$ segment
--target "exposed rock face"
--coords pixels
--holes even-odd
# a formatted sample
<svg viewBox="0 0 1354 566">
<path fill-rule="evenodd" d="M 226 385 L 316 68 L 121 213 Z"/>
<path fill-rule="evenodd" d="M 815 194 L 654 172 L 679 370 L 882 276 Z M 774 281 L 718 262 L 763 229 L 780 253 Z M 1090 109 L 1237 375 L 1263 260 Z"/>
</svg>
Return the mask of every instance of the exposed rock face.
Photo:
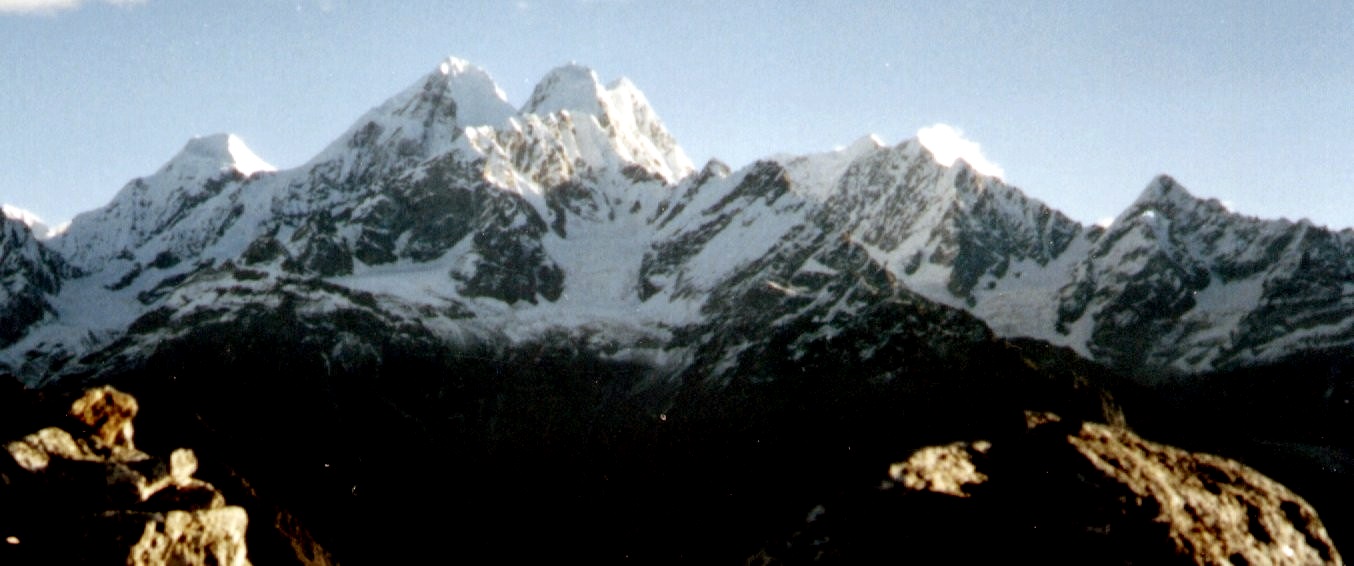
<svg viewBox="0 0 1354 566">
<path fill-rule="evenodd" d="M 884 557 L 921 557 L 959 563 L 1002 562 L 1023 556 L 1040 562 L 1098 564 L 1338 564 L 1344 563 L 1313 508 L 1289 489 L 1236 461 L 1146 441 L 1126 429 L 1091 423 L 1067 423 L 1050 414 L 1030 414 L 1027 434 L 997 442 L 977 441 L 924 448 L 889 468 L 889 476 L 876 491 L 858 494 L 810 511 L 805 527 L 782 545 L 771 545 L 749 563 L 772 564 L 809 562 L 872 563 Z"/>
<path fill-rule="evenodd" d="M 248 519 L 243 508 L 225 505 L 224 497 L 210 484 L 194 478 L 199 463 L 192 449 L 177 449 L 167 458 L 155 458 L 134 447 L 132 420 L 139 409 L 136 400 L 129 395 L 107 386 L 89 390 L 72 404 L 69 416 L 75 419 L 65 429 L 51 426 L 5 445 L 7 457 L 0 457 L 0 532 L 7 544 L 0 548 L 0 563 L 68 563 L 153 565 L 157 564 L 247 566 L 245 535 Z"/>
<path fill-rule="evenodd" d="M 0 215 L 0 346 L 7 346 L 22 337 L 26 332 L 29 326 L 41 320 L 54 310 L 50 302 L 51 296 L 60 291 L 62 278 L 72 273 L 61 258 L 47 250 L 23 222 Z"/>
</svg>

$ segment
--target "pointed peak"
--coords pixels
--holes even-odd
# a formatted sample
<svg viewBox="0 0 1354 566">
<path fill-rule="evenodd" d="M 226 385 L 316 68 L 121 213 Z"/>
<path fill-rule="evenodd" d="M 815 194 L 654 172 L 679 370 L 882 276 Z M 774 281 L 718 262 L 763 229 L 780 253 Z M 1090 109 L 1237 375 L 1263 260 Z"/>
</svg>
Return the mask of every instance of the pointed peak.
<svg viewBox="0 0 1354 566">
<path fill-rule="evenodd" d="M 490 74 L 486 70 L 463 59 L 452 56 L 442 61 L 428 77 L 428 83 L 444 83 L 459 91 L 466 91 L 457 94 L 469 94 L 474 92 L 506 103 L 506 93 L 499 87 Z"/>
<path fill-rule="evenodd" d="M 259 157 L 247 146 L 241 138 L 232 134 L 214 134 L 191 138 L 175 157 L 162 168 L 161 172 L 177 171 L 181 173 L 190 172 L 200 172 L 209 176 L 221 171 L 234 170 L 246 176 L 263 171 L 268 173 L 277 169 Z"/>
<path fill-rule="evenodd" d="M 1147 208 L 1154 208 L 1173 209 L 1185 207 L 1192 207 L 1199 204 L 1206 204 L 1220 212 L 1227 212 L 1220 202 L 1213 199 L 1204 199 L 1194 196 L 1177 181 L 1169 175 L 1162 174 L 1155 177 L 1135 200 L 1130 209 Z"/>
<path fill-rule="evenodd" d="M 720 178 L 727 177 L 732 171 L 729 165 L 719 159 L 711 158 L 704 166 L 699 174 L 703 177 L 708 177 Z"/>
<path fill-rule="evenodd" d="M 1151 181 L 1135 201 L 1143 203 L 1177 199 L 1182 197 L 1192 199 L 1192 195 L 1171 176 L 1164 174 L 1159 174 Z"/>
<path fill-rule="evenodd" d="M 604 91 L 595 71 L 574 62 L 551 70 L 536 86 L 529 100 L 523 107 L 521 113 L 543 115 L 563 111 L 579 112 L 597 115 L 603 114 L 600 99 Z M 619 80 L 615 85 L 633 89 L 633 84 L 626 79 L 623 86 Z"/>
<path fill-rule="evenodd" d="M 421 136 L 425 127 L 439 127 L 448 131 L 469 127 L 502 125 L 515 111 L 507 102 L 506 94 L 485 70 L 465 60 L 452 56 L 442 61 L 429 73 L 361 118 L 345 138 L 370 128 L 373 123 L 385 130 L 415 130 Z"/>
<path fill-rule="evenodd" d="M 487 125 L 494 126 L 502 124 L 513 112 L 505 93 L 486 70 L 463 59 L 452 56 L 444 60 L 424 79 L 387 103 L 393 103 L 394 111 L 399 114 L 435 113 L 438 108 L 451 104 L 450 111 L 459 126 L 468 127 Z"/>
<path fill-rule="evenodd" d="M 516 111 L 507 101 L 506 95 L 487 71 L 459 57 L 448 57 L 436 65 L 431 71 L 362 116 L 341 136 L 308 162 L 307 167 L 317 163 L 336 161 L 354 164 L 364 159 L 355 156 L 371 151 L 413 152 L 402 154 L 392 162 L 420 160 L 448 149 L 465 130 L 485 126 L 497 128 L 506 124 Z"/>
<path fill-rule="evenodd" d="M 1231 212 L 1216 199 L 1203 199 L 1193 195 L 1171 176 L 1163 174 L 1155 177 L 1129 207 L 1111 222 L 1109 226 L 1127 226 L 1130 220 L 1141 219 L 1151 222 L 1156 222 L 1166 219 L 1176 220 L 1216 215 L 1236 215 Z"/>
</svg>

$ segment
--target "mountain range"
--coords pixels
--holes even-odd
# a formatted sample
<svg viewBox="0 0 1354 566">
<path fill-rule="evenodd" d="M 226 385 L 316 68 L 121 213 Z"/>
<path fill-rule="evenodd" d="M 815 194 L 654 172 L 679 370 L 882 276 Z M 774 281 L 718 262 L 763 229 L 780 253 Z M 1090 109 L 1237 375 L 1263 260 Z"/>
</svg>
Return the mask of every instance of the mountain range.
<svg viewBox="0 0 1354 566">
<path fill-rule="evenodd" d="M 571 64 L 551 71 L 517 109 L 484 70 L 454 57 L 357 120 L 344 134 L 300 167 L 277 171 L 231 134 L 195 138 L 156 172 L 129 182 L 110 202 L 53 231 L 8 206 L 0 223 L 0 369 L 32 387 L 120 380 L 194 380 L 188 373 L 243 372 L 196 391 L 208 397 L 248 382 L 256 393 L 230 393 L 232 400 L 312 416 L 290 404 L 321 395 L 338 407 L 360 392 L 378 391 L 387 408 L 435 439 L 477 427 L 515 439 L 512 427 L 578 426 L 577 416 L 538 415 L 513 421 L 514 402 L 581 395 L 593 408 L 631 402 L 624 418 L 675 420 L 680 410 L 698 411 L 724 426 L 757 391 L 775 390 L 795 403 L 828 395 L 839 410 L 878 391 L 948 391 L 984 370 L 1057 384 L 1069 411 L 1115 418 L 1117 402 L 1152 387 L 1197 388 L 1223 376 L 1340 354 L 1354 345 L 1354 231 L 1238 215 L 1215 200 L 1197 199 L 1167 175 L 1153 179 L 1130 207 L 1106 226 L 1086 226 L 961 161 L 944 166 L 915 138 L 890 147 L 871 136 L 825 154 L 772 156 L 737 169 L 715 160 L 696 168 L 636 87 L 626 79 L 604 84 L 591 69 Z M 1319 403 L 1323 415 L 1349 403 L 1348 381 L 1328 367 L 1304 403 Z M 258 431 L 235 416 L 216 416 L 211 430 Z M 797 381 L 799 375 L 846 376 L 852 385 Z M 466 381 L 475 372 L 495 374 L 510 385 Z M 274 388 L 294 390 L 267 401 L 253 398 Z M 564 380 L 533 386 L 523 375 Z M 763 407 L 768 423 L 790 414 Z M 581 366 L 592 376 L 569 382 Z"/>
<path fill-rule="evenodd" d="M 841 299 L 810 284 L 842 272 L 833 252 L 848 247 L 887 275 L 890 286 L 975 315 L 1001 336 L 1037 338 L 1130 373 L 1159 376 L 1233 369 L 1354 342 L 1354 231 L 1333 232 L 1305 221 L 1263 220 L 1230 213 L 1218 201 L 1197 199 L 1169 177 L 1155 178 L 1132 205 L 1107 226 L 1085 227 L 996 178 L 983 176 L 961 161 L 946 168 L 914 139 L 889 148 L 871 136 L 829 154 L 771 157 L 735 171 L 715 160 L 696 170 L 636 87 L 625 79 L 604 86 L 593 71 L 573 65 L 551 71 L 520 110 L 512 108 L 487 72 L 452 58 L 406 90 L 368 113 L 308 164 L 277 172 L 232 135 L 196 137 L 156 173 L 129 182 L 106 207 L 82 214 L 51 238 L 10 221 L 4 233 L 6 286 L 0 360 L 30 380 L 49 379 L 71 361 L 125 337 L 129 326 L 149 313 L 172 312 L 175 320 L 231 303 L 229 288 L 281 291 L 293 280 L 319 279 L 348 292 L 367 293 L 386 310 L 438 313 L 408 317 L 444 339 L 521 339 L 549 329 L 596 329 L 610 341 L 646 335 L 646 346 L 619 345 L 628 355 L 652 357 L 677 372 L 690 349 L 671 343 L 672 332 L 730 314 L 717 298 L 745 282 L 781 297 L 843 313 Z"/>
</svg>

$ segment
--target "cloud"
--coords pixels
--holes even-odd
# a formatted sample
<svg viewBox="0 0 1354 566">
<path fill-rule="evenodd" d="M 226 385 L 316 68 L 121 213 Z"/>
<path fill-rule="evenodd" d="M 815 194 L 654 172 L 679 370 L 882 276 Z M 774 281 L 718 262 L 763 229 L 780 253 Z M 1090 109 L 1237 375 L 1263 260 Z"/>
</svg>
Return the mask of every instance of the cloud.
<svg viewBox="0 0 1354 566">
<path fill-rule="evenodd" d="M 989 160 L 983 153 L 979 144 L 964 137 L 962 131 L 943 123 L 938 123 L 931 126 L 922 128 L 917 133 L 917 137 L 921 144 L 928 149 L 940 164 L 951 167 L 957 159 L 962 159 L 978 172 L 992 177 L 1003 178 L 1005 173 L 1001 166 Z"/>
<path fill-rule="evenodd" d="M 86 0 L 0 0 L 0 13 L 33 14 L 49 14 L 79 8 Z M 142 4 L 147 0 L 95 0 L 101 3 L 118 6 L 130 6 Z"/>
</svg>

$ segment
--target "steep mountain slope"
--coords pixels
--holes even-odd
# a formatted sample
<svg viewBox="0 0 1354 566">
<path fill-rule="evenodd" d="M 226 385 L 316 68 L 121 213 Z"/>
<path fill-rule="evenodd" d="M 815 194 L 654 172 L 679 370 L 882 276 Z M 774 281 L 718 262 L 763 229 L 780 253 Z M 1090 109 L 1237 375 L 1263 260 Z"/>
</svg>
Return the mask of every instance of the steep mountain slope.
<svg viewBox="0 0 1354 566">
<path fill-rule="evenodd" d="M 100 209 L 77 216 L 64 233 L 50 241 L 50 245 L 76 267 L 88 273 L 115 272 L 125 273 L 154 264 L 166 266 L 180 258 L 200 256 L 243 211 L 241 189 L 252 174 L 271 172 L 272 168 L 252 153 L 239 138 L 227 134 L 191 139 L 178 154 L 152 175 L 134 180 L 122 189 L 110 204 Z"/>
<path fill-rule="evenodd" d="M 60 257 L 46 249 L 35 237 L 27 224 L 6 216 L 0 216 L 0 347 L 8 346 L 24 334 L 30 326 L 55 313 L 51 298 L 60 291 L 63 279 L 75 273 Z"/>
</svg>

